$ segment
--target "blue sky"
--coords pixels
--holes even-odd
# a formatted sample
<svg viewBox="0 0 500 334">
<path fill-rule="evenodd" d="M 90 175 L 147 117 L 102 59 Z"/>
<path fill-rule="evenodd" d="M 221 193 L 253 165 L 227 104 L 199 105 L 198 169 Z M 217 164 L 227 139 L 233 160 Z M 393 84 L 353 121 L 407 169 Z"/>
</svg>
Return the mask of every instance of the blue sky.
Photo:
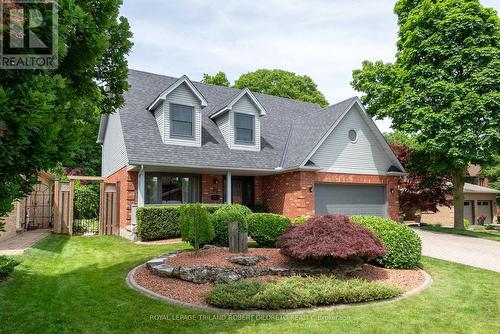
<svg viewBox="0 0 500 334">
<path fill-rule="evenodd" d="M 125 0 L 120 13 L 128 18 L 134 37 L 134 46 L 128 60 L 131 68 L 173 76 L 186 75 L 193 80 L 201 80 L 203 73 L 214 73 L 220 70 L 224 71 L 232 83 L 241 74 L 261 68 L 279 68 L 311 76 L 331 104 L 359 94 L 350 87 L 352 70 L 360 67 L 363 59 L 393 61 L 398 28 L 393 9 L 394 1 L 382 0 L 185 0 Z M 483 5 L 500 10 L 500 0 L 482 0 Z M 390 121 L 383 120 L 376 123 L 383 132 L 389 130 Z"/>
</svg>

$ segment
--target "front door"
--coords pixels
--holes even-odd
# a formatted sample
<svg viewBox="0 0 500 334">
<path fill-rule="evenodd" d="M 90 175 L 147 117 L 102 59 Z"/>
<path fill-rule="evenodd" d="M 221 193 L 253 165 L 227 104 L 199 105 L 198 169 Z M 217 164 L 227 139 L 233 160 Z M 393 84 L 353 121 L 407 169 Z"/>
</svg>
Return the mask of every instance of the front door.
<svg viewBox="0 0 500 334">
<path fill-rule="evenodd" d="M 242 204 L 248 206 L 254 206 L 254 190 L 253 177 L 241 177 L 237 176 L 232 178 L 232 203 Z"/>
</svg>

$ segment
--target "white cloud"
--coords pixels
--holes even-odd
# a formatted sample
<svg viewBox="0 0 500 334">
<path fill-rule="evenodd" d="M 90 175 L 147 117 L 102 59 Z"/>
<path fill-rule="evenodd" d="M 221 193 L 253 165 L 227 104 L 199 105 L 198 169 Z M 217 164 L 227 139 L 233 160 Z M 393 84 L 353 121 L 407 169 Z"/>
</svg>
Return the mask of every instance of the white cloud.
<svg viewBox="0 0 500 334">
<path fill-rule="evenodd" d="M 394 1 L 388 0 L 228 0 L 168 0 L 149 0 L 145 1 L 125 0 L 121 13 L 129 19 L 134 36 L 134 48 L 129 57 L 129 66 L 133 68 L 174 76 L 186 74 L 194 80 L 199 80 L 204 73 L 213 73 L 220 70 L 225 71 L 231 81 L 236 79 L 240 74 L 260 68 L 280 68 L 311 76 L 331 104 L 357 94 L 350 86 L 352 70 L 360 67 L 364 59 L 393 61 L 397 34 L 397 24 L 393 9 Z M 383 132 L 389 130 L 390 121 L 377 121 Z M 500 7 L 497 0 L 484 0 L 484 5 Z"/>
</svg>

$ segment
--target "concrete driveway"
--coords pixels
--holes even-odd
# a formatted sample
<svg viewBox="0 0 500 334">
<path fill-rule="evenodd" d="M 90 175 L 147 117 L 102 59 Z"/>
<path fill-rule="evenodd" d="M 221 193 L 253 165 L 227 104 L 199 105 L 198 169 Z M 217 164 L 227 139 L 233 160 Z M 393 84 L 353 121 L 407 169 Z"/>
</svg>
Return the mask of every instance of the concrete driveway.
<svg viewBox="0 0 500 334">
<path fill-rule="evenodd" d="M 500 242 L 471 237 L 462 236 L 426 231 L 415 228 L 414 231 L 422 238 L 422 255 L 436 258 L 490 270 L 500 272 Z"/>
</svg>

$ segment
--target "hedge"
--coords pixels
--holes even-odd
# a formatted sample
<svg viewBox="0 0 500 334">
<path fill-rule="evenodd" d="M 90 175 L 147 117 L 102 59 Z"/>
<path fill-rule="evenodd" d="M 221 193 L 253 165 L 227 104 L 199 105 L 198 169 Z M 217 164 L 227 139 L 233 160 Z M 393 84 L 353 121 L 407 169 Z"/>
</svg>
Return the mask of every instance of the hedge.
<svg viewBox="0 0 500 334">
<path fill-rule="evenodd" d="M 136 226 L 136 234 L 140 241 L 149 241 L 180 237 L 179 206 L 145 206 L 137 209 L 136 215 L 137 219 Z M 220 206 L 212 205 L 203 205 L 208 209 L 209 213 L 215 212 Z"/>
<path fill-rule="evenodd" d="M 412 230 L 408 227 L 402 224 L 385 218 L 374 216 L 352 216 L 350 220 L 370 230 L 381 239 L 387 249 L 387 253 L 384 257 L 374 260 L 379 264 L 387 268 L 391 268 L 406 269 L 415 267 L 419 262 L 421 255 L 421 241 L 419 236 Z"/>
<path fill-rule="evenodd" d="M 276 247 L 276 243 L 279 236 L 281 236 L 286 229 L 291 225 L 290 219 L 284 216 L 270 213 L 253 213 L 247 217 L 248 231 L 252 239 L 256 241 L 259 246 L 266 247 Z"/>
<path fill-rule="evenodd" d="M 246 219 L 248 215 L 252 214 L 252 211 L 247 207 L 243 205 L 237 204 L 228 204 L 219 207 L 216 211 L 213 216 L 213 223 L 215 231 L 215 237 L 212 241 L 212 244 L 222 247 L 229 247 L 228 223 L 233 222 L 238 222 L 239 228 L 243 230 L 247 230 Z"/>
</svg>

